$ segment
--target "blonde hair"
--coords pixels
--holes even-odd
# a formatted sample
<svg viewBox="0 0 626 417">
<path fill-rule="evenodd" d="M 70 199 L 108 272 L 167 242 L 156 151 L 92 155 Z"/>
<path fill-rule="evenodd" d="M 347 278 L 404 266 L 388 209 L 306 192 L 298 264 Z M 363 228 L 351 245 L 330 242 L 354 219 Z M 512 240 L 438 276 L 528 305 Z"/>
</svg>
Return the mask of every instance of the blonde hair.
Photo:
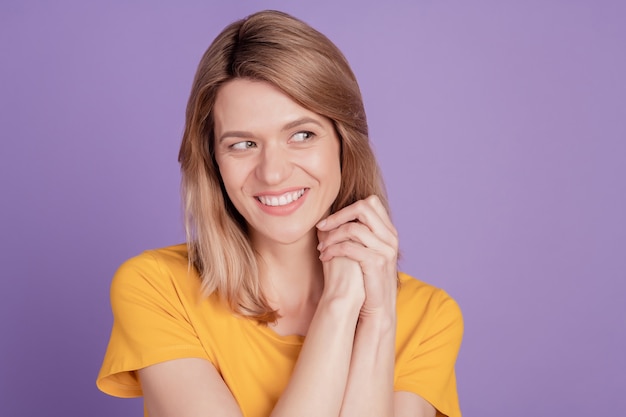
<svg viewBox="0 0 626 417">
<path fill-rule="evenodd" d="M 219 88 L 233 78 L 244 78 L 267 82 L 278 88 L 300 105 L 332 121 L 341 142 L 341 188 L 331 208 L 334 212 L 370 195 L 378 195 L 387 208 L 387 200 L 379 169 L 369 143 L 366 115 L 357 81 L 345 57 L 328 38 L 300 20 L 281 12 L 264 10 L 231 24 L 219 34 L 202 57 L 196 73 L 187 107 L 185 128 L 179 155 L 182 174 L 182 191 L 189 258 L 200 274 L 205 294 L 216 293 L 227 302 L 234 313 L 253 318 L 264 323 L 275 321 L 278 317 L 277 312 L 271 308 L 260 288 L 256 255 L 248 237 L 246 222 L 234 207 L 226 194 L 214 156 L 213 108 Z"/>
</svg>

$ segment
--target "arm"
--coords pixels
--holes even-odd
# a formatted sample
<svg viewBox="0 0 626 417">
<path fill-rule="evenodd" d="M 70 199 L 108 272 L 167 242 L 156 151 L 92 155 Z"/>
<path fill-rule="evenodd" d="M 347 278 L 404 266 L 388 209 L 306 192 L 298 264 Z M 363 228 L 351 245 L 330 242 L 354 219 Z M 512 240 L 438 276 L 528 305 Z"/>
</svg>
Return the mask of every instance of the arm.
<svg viewBox="0 0 626 417">
<path fill-rule="evenodd" d="M 242 415 L 238 405 L 212 363 L 204 359 L 192 358 L 186 359 L 177 359 L 149 366 L 138 371 L 139 378 L 141 382 L 145 404 L 150 417 L 161 417 L 178 416 L 182 417 L 203 416 L 226 417 L 241 417 Z"/>
<path fill-rule="evenodd" d="M 366 296 L 366 300 L 361 309 L 359 322 L 356 332 L 348 380 L 340 417 L 377 417 L 406 416 L 419 417 L 434 416 L 435 410 L 430 404 L 418 396 L 409 392 L 393 393 L 395 353 L 397 274 L 396 270 L 398 247 L 397 232 L 393 226 L 383 205 L 377 197 L 373 196 L 354 204 L 330 216 L 318 227 L 326 233 L 322 242 L 322 260 L 330 259 L 334 256 L 345 256 L 358 262 L 362 270 Z"/>
<path fill-rule="evenodd" d="M 144 393 L 146 406 L 151 417 L 187 416 L 241 417 L 242 413 L 232 395 L 214 367 L 208 360 L 196 358 L 174 360 L 153 365 L 138 371 Z M 393 383 L 393 362 L 388 360 L 390 355 L 384 353 L 389 346 L 388 337 L 382 337 L 378 343 L 371 343 L 378 339 L 380 327 L 361 322 L 356 334 L 350 369 L 350 376 L 344 404 L 359 404 L 366 405 L 369 411 L 369 402 L 362 401 L 363 398 L 373 398 L 377 392 L 384 398 L 390 396 Z M 345 381 L 337 377 L 336 369 L 330 369 L 334 373 L 329 377 L 318 371 L 318 376 L 324 378 L 324 382 L 316 386 L 326 389 L 327 402 L 322 402 L 319 396 L 311 396 L 311 386 L 307 386 L 307 373 L 316 370 L 306 368 L 305 363 L 312 364 L 303 356 L 299 370 L 300 374 L 297 378 L 295 373 L 290 384 L 291 396 L 286 391 L 283 396 L 273 415 L 288 414 L 290 406 L 302 411 L 304 406 L 315 416 L 337 415 L 341 398 L 337 398 L 337 394 L 343 394 Z M 419 396 L 408 392 L 395 392 L 393 396 L 394 413 L 375 414 L 379 416 L 412 417 L 430 417 L 435 415 L 434 408 Z M 391 379 L 378 378 L 378 375 L 391 372 Z M 316 410 L 316 405 L 329 406 L 332 410 Z M 307 407 L 306 402 L 319 399 Z M 311 347 L 311 358 L 315 350 Z M 296 398 L 299 392 L 303 398 Z M 297 415 L 302 415 L 299 410 Z"/>
<path fill-rule="evenodd" d="M 367 417 L 393 417 L 393 390 L 395 338 L 395 322 L 391 319 L 371 319 L 361 320 L 357 328 L 349 377 L 341 413 L 341 417 L 354 417 L 358 416 Z M 362 401 L 365 397 L 369 401 Z"/>
<path fill-rule="evenodd" d="M 391 325 L 370 320 L 360 322 L 357 329 L 348 383 L 341 416 L 412 417 L 434 417 L 436 412 L 434 407 L 418 395 L 408 392 L 393 392 L 395 334 L 395 322 Z M 363 401 L 364 397 L 372 401 Z"/>
<path fill-rule="evenodd" d="M 356 324 L 360 308 L 364 298 L 362 275 L 358 264 L 345 258 L 336 258 L 329 262 L 324 263 L 325 288 L 309 329 L 301 352 L 289 383 L 271 414 L 272 417 L 309 417 L 337 416 L 341 406 L 349 370 Z"/>
</svg>

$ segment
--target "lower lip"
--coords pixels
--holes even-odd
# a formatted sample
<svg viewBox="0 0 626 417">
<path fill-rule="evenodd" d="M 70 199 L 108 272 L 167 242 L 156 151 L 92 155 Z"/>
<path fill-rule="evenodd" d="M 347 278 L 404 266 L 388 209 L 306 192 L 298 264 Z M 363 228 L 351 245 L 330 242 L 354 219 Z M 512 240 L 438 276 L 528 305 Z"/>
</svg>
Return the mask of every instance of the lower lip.
<svg viewBox="0 0 626 417">
<path fill-rule="evenodd" d="M 305 189 L 303 195 L 298 199 L 288 204 L 280 206 L 273 206 L 265 205 L 255 198 L 255 202 L 256 201 L 261 210 L 268 214 L 278 216 L 286 216 L 291 214 L 299 208 L 304 202 L 308 194 L 308 189 Z"/>
</svg>

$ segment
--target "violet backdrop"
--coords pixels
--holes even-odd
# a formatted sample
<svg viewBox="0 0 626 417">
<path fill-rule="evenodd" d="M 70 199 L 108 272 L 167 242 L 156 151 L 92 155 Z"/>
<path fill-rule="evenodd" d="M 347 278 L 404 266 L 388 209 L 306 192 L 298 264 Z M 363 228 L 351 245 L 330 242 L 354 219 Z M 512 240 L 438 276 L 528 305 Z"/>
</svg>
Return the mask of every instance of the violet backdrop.
<svg viewBox="0 0 626 417">
<path fill-rule="evenodd" d="M 111 1 L 105 2 L 4 0 L 0 6 L 0 266 L 0 416 L 140 416 L 141 400 L 118 400 L 98 392 L 94 383 L 112 323 L 108 298 L 110 279 L 119 263 L 145 249 L 182 242 L 177 155 L 186 100 L 197 61 L 216 34 L 227 24 L 257 10 L 272 8 L 293 13 L 328 35 L 344 51 L 360 81 L 368 113 L 372 139 L 386 179 L 395 223 L 401 234 L 402 270 L 448 290 L 464 311 L 466 332 L 457 367 L 461 406 L 466 417 L 624 415 L 626 380 L 626 2 L 617 1 L 362 1 L 186 1 Z"/>
</svg>

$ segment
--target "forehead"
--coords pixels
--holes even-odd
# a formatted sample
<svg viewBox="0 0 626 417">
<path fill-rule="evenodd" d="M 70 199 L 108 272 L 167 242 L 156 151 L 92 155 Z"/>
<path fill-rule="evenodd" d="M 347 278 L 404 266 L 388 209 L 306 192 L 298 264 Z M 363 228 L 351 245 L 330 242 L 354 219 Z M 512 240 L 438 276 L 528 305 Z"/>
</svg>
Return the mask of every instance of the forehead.
<svg viewBox="0 0 626 417">
<path fill-rule="evenodd" d="M 213 110 L 214 114 L 215 126 L 217 136 L 224 131 L 235 129 L 253 132 L 259 130 L 279 129 L 295 120 L 307 117 L 315 119 L 322 123 L 330 125 L 330 121 L 323 117 L 301 106 L 278 88 L 267 82 L 244 79 L 234 79 L 221 86 L 218 92 Z"/>
</svg>

